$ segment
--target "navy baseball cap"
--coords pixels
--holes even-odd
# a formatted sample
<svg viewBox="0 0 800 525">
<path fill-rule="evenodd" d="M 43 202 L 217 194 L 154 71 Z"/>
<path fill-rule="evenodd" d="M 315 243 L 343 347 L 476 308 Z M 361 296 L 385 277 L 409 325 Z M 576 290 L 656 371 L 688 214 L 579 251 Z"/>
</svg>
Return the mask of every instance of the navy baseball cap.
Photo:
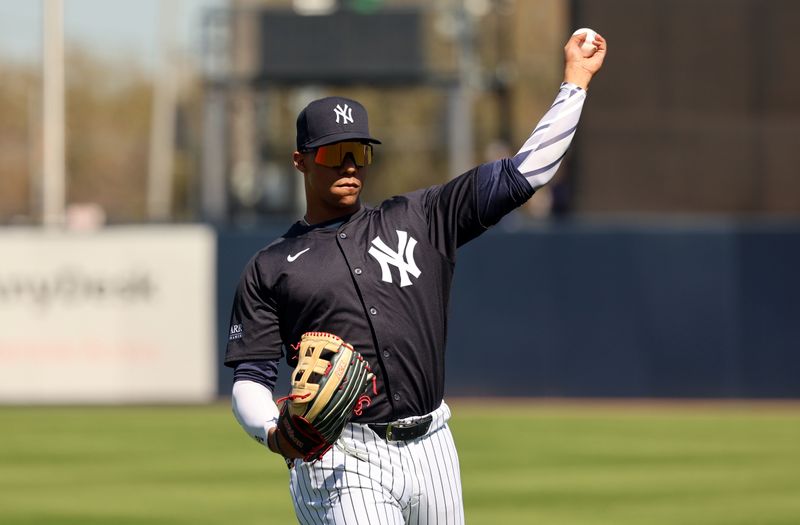
<svg viewBox="0 0 800 525">
<path fill-rule="evenodd" d="M 358 102 L 347 98 L 339 97 L 327 97 L 310 102 L 300 113 L 297 119 L 297 150 L 302 151 L 333 143 L 350 140 L 358 140 L 370 143 L 380 144 L 381 142 L 370 135 L 368 128 L 368 118 L 366 109 Z"/>
</svg>

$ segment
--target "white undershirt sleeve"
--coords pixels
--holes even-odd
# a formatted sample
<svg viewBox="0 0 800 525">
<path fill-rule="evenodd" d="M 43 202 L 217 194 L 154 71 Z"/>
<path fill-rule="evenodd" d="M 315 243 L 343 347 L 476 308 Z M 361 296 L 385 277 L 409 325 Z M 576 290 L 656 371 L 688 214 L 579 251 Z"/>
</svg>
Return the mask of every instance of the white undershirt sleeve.
<svg viewBox="0 0 800 525">
<path fill-rule="evenodd" d="M 577 85 L 566 82 L 562 84 L 554 102 L 534 130 L 528 139 L 513 159 L 518 170 L 528 181 L 533 188 L 537 189 L 550 181 L 555 174 L 574 136 L 586 96 L 586 92 Z"/>
<path fill-rule="evenodd" d="M 269 430 L 277 425 L 279 410 L 273 399 L 271 390 L 261 384 L 247 380 L 234 381 L 232 392 L 232 409 L 235 417 L 246 433 L 258 442 L 267 447 L 267 438 Z"/>
</svg>

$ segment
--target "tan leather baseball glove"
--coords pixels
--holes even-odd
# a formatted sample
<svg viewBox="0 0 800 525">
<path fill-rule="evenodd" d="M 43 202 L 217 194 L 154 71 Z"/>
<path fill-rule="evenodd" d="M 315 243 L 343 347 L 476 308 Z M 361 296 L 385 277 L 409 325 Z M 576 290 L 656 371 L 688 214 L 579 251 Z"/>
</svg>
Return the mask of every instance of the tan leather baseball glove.
<svg viewBox="0 0 800 525">
<path fill-rule="evenodd" d="M 346 424 L 352 416 L 370 403 L 370 398 L 364 393 L 372 381 L 374 390 L 374 376 L 369 365 L 358 352 L 336 335 L 323 332 L 308 332 L 302 335 L 299 345 L 295 346 L 298 352 L 298 362 L 292 376 L 291 391 L 281 409 L 277 430 L 296 450 L 303 454 L 305 462 L 322 458 L 340 436 Z"/>
</svg>

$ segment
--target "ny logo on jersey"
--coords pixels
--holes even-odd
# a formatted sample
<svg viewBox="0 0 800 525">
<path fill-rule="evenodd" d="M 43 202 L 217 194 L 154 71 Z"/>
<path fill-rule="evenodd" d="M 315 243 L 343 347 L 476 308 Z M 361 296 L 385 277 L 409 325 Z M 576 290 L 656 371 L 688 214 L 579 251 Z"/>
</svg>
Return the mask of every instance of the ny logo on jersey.
<svg viewBox="0 0 800 525">
<path fill-rule="evenodd" d="M 396 230 L 398 237 L 398 245 L 397 252 L 391 249 L 378 237 L 372 240 L 372 245 L 368 252 L 371 255 L 378 261 L 381 267 L 381 279 L 383 282 L 392 283 L 392 276 L 390 270 L 389 265 L 395 266 L 400 271 L 400 286 L 405 287 L 413 284 L 409 278 L 409 274 L 417 278 L 421 275 L 421 271 L 417 266 L 414 260 L 413 254 L 417 241 L 411 237 L 408 236 L 407 232 Z"/>
<path fill-rule="evenodd" d="M 347 103 L 342 107 L 341 105 L 337 104 L 334 110 L 336 117 L 336 124 L 340 123 L 340 116 L 342 119 L 343 124 L 353 123 L 354 121 L 352 117 L 352 109 Z"/>
</svg>

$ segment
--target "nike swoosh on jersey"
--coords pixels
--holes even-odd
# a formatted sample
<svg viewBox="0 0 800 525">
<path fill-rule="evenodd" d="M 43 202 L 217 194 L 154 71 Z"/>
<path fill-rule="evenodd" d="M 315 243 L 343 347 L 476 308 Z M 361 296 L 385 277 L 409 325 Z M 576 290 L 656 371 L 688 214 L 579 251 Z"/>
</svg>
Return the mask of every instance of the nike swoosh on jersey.
<svg viewBox="0 0 800 525">
<path fill-rule="evenodd" d="M 311 248 L 307 248 L 303 250 L 294 255 L 287 255 L 287 261 L 289 262 L 293 262 L 299 257 L 310 249 Z"/>
</svg>

